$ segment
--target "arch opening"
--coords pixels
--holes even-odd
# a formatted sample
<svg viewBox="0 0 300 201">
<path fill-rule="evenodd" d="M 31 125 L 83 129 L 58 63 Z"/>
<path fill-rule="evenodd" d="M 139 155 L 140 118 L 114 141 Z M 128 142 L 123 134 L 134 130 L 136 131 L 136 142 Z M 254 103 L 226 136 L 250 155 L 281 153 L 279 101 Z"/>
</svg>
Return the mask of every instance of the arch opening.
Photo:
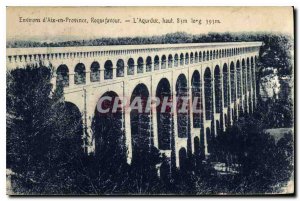
<svg viewBox="0 0 300 201">
<path fill-rule="evenodd" d="M 247 68 L 245 60 L 243 58 L 242 63 L 242 75 L 243 83 L 243 87 L 242 91 L 243 89 L 244 101 L 244 112 L 247 112 L 248 101 L 247 92 Z"/>
<path fill-rule="evenodd" d="M 129 58 L 128 62 L 127 63 L 128 68 L 127 69 L 127 75 L 134 75 L 134 64 L 135 66 L 133 58 Z"/>
<path fill-rule="evenodd" d="M 222 111 L 222 86 L 221 77 L 220 68 L 217 64 L 217 66 L 215 66 L 214 73 L 214 84 L 215 90 L 214 88 L 215 92 L 215 105 L 216 113 L 221 113 Z"/>
<path fill-rule="evenodd" d="M 224 101 L 224 105 L 225 107 L 229 107 L 229 90 L 228 92 L 229 85 L 229 81 L 228 70 L 226 62 L 223 66 L 223 89 Z"/>
<path fill-rule="evenodd" d="M 180 66 L 184 65 L 184 56 L 182 52 L 180 55 Z"/>
<path fill-rule="evenodd" d="M 185 65 L 188 65 L 189 63 L 189 53 L 186 53 L 185 56 Z"/>
<path fill-rule="evenodd" d="M 255 75 L 256 77 L 255 72 L 255 66 L 254 61 L 252 56 L 251 58 L 251 66 L 252 82 L 252 103 L 253 101 L 252 105 L 253 105 L 252 111 L 253 113 L 255 99 L 256 95 L 255 92 L 256 94 L 256 83 L 255 79 L 256 81 Z"/>
<path fill-rule="evenodd" d="M 206 120 L 211 120 L 212 118 L 212 106 L 213 102 L 212 97 L 212 79 L 211 72 L 209 68 L 210 67 L 207 67 L 204 73 L 204 86 L 205 104 L 205 112 Z"/>
<path fill-rule="evenodd" d="M 149 92 L 147 88 L 144 84 L 138 84 L 133 91 L 131 96 L 130 105 L 132 105 L 134 101 L 138 101 L 141 107 L 141 112 L 135 107 L 131 109 L 130 114 L 131 131 L 132 145 L 132 155 L 133 163 L 140 163 L 144 161 L 145 157 L 147 161 L 147 156 L 151 151 L 153 144 L 153 137 L 151 119 L 151 112 L 148 110 L 146 110 L 148 98 L 149 98 Z"/>
<path fill-rule="evenodd" d="M 247 59 L 247 78 L 248 80 L 247 85 L 247 89 L 250 93 L 251 89 L 251 70 L 250 61 L 248 57 Z"/>
<path fill-rule="evenodd" d="M 199 137 L 195 136 L 197 137 L 194 137 L 194 154 L 196 157 L 196 159 L 200 157 L 200 152 L 201 154 L 200 147 L 200 141 Z"/>
<path fill-rule="evenodd" d="M 202 52 L 200 50 L 199 55 L 199 62 L 202 62 Z M 205 52 L 203 52 L 203 59 L 204 61 L 205 53 Z"/>
<path fill-rule="evenodd" d="M 200 73 L 198 71 L 194 71 L 194 72 L 192 76 L 192 84 L 191 82 L 192 88 L 192 93 L 193 117 L 193 124 L 194 128 L 200 128 L 202 123 L 203 123 L 202 112 L 203 108 L 202 103 L 202 89 Z"/>
<path fill-rule="evenodd" d="M 231 101 L 234 102 L 236 101 L 236 85 L 235 70 L 234 64 L 235 63 L 231 62 L 230 67 L 230 74 L 231 90 Z"/>
<path fill-rule="evenodd" d="M 247 88 L 246 81 L 247 78 L 245 77 L 247 76 L 246 65 L 244 58 L 242 61 L 242 77 L 243 83 L 243 87 L 242 91 L 243 89 L 243 94 L 246 94 L 246 86 Z"/>
<path fill-rule="evenodd" d="M 174 67 L 178 67 L 178 62 L 179 58 L 178 60 L 178 54 L 175 54 L 174 59 Z"/>
<path fill-rule="evenodd" d="M 189 117 L 189 105 L 188 101 L 189 101 L 187 84 L 187 80 L 184 74 L 180 74 L 176 82 L 176 97 L 177 103 L 176 107 L 177 115 L 178 137 L 179 137 L 183 138 L 188 137 L 190 124 Z"/>
<path fill-rule="evenodd" d="M 121 164 L 126 164 L 126 155 L 127 149 L 125 143 L 125 139 L 123 125 L 122 121 L 123 119 L 122 108 L 118 107 L 116 111 L 113 110 L 114 101 L 118 101 L 118 95 L 112 91 L 108 91 L 103 94 L 99 100 L 103 99 L 101 106 L 103 110 L 107 110 L 107 112 L 102 112 L 98 110 L 98 104 L 95 110 L 95 114 L 93 118 L 92 125 L 92 129 L 94 134 L 95 142 L 95 156 L 102 162 L 100 163 L 105 165 L 105 169 L 109 170 L 113 174 L 115 174 L 115 171 L 119 168 Z M 108 99 L 103 100 L 104 97 Z"/>
<path fill-rule="evenodd" d="M 168 57 L 168 68 L 172 68 L 173 64 L 173 56 L 170 54 Z"/>
<path fill-rule="evenodd" d="M 172 150 L 173 132 L 173 117 L 171 113 L 171 109 L 172 108 L 168 107 L 164 110 L 163 111 L 162 104 L 160 104 L 156 107 L 157 123 L 158 143 L 158 145 L 159 149 L 164 150 Z M 171 102 L 171 89 L 169 81 L 165 78 L 162 78 L 158 84 L 156 91 L 156 97 L 160 98 L 160 103 L 162 103 L 164 98 L 169 102 Z"/>
<path fill-rule="evenodd" d="M 142 57 L 139 57 L 137 63 L 137 73 L 143 73 L 144 67 L 144 62 Z"/>
<path fill-rule="evenodd" d="M 197 63 L 199 62 L 198 52 L 195 52 L 195 60 L 194 58 L 196 64 Z"/>
<path fill-rule="evenodd" d="M 146 60 L 146 72 L 151 72 L 152 70 L 152 60 L 150 56 L 148 56 Z"/>
<path fill-rule="evenodd" d="M 117 70 L 116 68 L 117 72 L 117 77 L 124 77 L 124 65 L 125 67 L 124 62 L 122 59 L 119 59 L 117 62 Z"/>
<path fill-rule="evenodd" d="M 179 166 L 181 171 L 185 171 L 187 168 L 187 152 L 185 148 L 181 148 L 179 151 Z"/>
<path fill-rule="evenodd" d="M 113 65 L 111 60 L 109 60 L 105 62 L 104 67 L 105 71 L 104 72 L 104 79 L 112 79 L 113 77 Z"/>
<path fill-rule="evenodd" d="M 75 149 L 76 150 L 75 153 L 84 154 L 82 153 L 87 153 L 87 150 L 83 140 L 83 136 L 84 132 L 83 124 L 82 115 L 78 107 L 74 104 L 66 101 L 65 104 L 65 111 L 64 111 L 69 118 L 67 119 L 66 120 L 66 125 L 70 125 L 70 130 L 72 133 L 72 138 L 69 138 L 68 141 L 68 145 L 70 145 L 70 147 L 64 147 L 68 149 L 72 149 L 72 151 L 73 153 Z"/>
<path fill-rule="evenodd" d="M 206 128 L 206 132 L 207 144 L 207 151 L 208 153 L 212 153 L 212 144 L 213 138 L 212 133 L 210 129 L 211 128 Z"/>
<path fill-rule="evenodd" d="M 74 81 L 76 82 L 74 82 L 76 85 L 85 84 L 86 80 L 85 72 L 85 68 L 84 64 L 80 63 L 78 63 L 75 68 L 75 74 L 74 79 L 75 79 Z"/>
<path fill-rule="evenodd" d="M 253 57 L 251 57 L 251 67 L 252 81 L 252 88 L 254 91 L 255 85 L 255 70 Z"/>
<path fill-rule="evenodd" d="M 191 52 L 190 55 L 190 64 L 193 64 L 194 63 L 194 59 L 193 52 Z"/>
<path fill-rule="evenodd" d="M 228 126 L 228 119 L 226 114 L 224 114 L 224 120 L 226 129 Z"/>
<path fill-rule="evenodd" d="M 59 86 L 65 87 L 69 86 L 69 70 L 67 66 L 65 65 L 61 65 L 57 68 L 56 72 L 57 76 L 56 80 L 56 84 Z"/>
<path fill-rule="evenodd" d="M 216 123 L 216 132 L 218 136 L 222 131 L 220 122 L 217 120 Z"/>
<path fill-rule="evenodd" d="M 242 88 L 241 83 L 242 85 L 241 80 L 241 72 L 240 61 L 238 60 L 236 65 L 237 73 L 237 93 L 238 93 L 237 95 L 241 102 L 242 95 L 241 86 Z"/>
<path fill-rule="evenodd" d="M 164 54 L 161 58 L 161 69 L 166 69 L 166 57 Z"/>
<path fill-rule="evenodd" d="M 159 70 L 159 57 L 156 55 L 154 58 L 154 70 Z"/>
<path fill-rule="evenodd" d="M 100 66 L 98 62 L 93 62 L 91 65 L 91 69 L 90 78 L 91 82 L 96 82 L 100 81 Z"/>
</svg>

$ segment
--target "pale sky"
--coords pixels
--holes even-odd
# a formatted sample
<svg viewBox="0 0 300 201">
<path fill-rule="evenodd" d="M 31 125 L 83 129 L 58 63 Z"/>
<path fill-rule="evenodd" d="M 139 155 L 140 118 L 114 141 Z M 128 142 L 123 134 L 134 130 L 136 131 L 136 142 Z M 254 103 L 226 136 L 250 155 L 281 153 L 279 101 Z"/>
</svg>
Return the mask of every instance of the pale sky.
<svg viewBox="0 0 300 201">
<path fill-rule="evenodd" d="M 254 32 L 258 31 L 275 32 L 280 32 L 293 35 L 293 11 L 292 7 L 7 7 L 7 40 L 25 40 L 50 41 L 63 40 L 88 39 L 105 37 L 144 36 L 160 35 L 180 31 L 186 32 L 190 34 L 198 34 L 212 32 Z M 76 18 L 86 18 L 88 23 L 70 23 L 64 22 L 60 23 L 42 22 L 45 17 L 59 18 L 66 19 L 66 17 L 71 19 Z M 102 19 L 108 18 L 121 19 L 122 23 L 116 24 L 97 24 L 91 22 L 91 18 Z M 133 18 L 141 18 L 146 19 L 157 18 L 160 24 L 151 24 L 133 23 Z M 42 21 L 38 23 L 23 22 L 19 22 L 21 16 L 23 19 L 32 18 L 38 18 Z M 173 18 L 173 24 L 166 24 L 162 23 L 162 18 L 169 19 Z M 202 25 L 190 23 L 192 19 L 202 19 Z M 186 19 L 188 23 L 184 24 L 177 23 L 177 18 Z M 218 23 L 207 25 L 205 20 L 213 20 Z M 130 22 L 125 22 L 125 20 L 130 20 Z"/>
</svg>

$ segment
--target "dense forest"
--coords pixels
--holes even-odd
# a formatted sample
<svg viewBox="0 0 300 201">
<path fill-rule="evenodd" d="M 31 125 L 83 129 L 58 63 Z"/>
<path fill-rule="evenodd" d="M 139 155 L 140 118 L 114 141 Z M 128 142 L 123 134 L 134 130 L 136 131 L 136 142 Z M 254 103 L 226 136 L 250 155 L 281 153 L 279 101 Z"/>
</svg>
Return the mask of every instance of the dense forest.
<svg viewBox="0 0 300 201">
<path fill-rule="evenodd" d="M 213 33 L 194 35 L 183 32 L 177 32 L 173 33 L 169 33 L 164 35 L 159 36 L 143 37 L 135 36 L 137 37 L 122 37 L 114 38 L 106 37 L 97 39 L 83 40 L 79 40 L 56 42 L 42 42 L 24 41 L 20 40 L 16 41 L 7 41 L 7 48 L 35 47 L 58 47 L 81 46 L 94 46 L 117 45 L 128 45 L 151 44 L 167 44 L 190 43 L 197 43 L 220 42 L 231 42 L 254 41 L 265 41 L 275 36 L 291 38 L 282 34 L 274 34 L 261 32 L 257 32 L 225 33 Z"/>
<path fill-rule="evenodd" d="M 292 132 L 283 133 L 281 139 L 277 141 L 264 130 L 277 127 L 280 121 L 280 127 L 293 127 L 293 99 L 286 96 L 287 89 L 280 90 L 282 99 L 277 100 L 273 98 L 263 101 L 258 94 L 258 100 L 257 107 L 252 115 L 244 113 L 226 131 L 221 133 L 213 139 L 213 145 L 210 157 L 205 160 L 197 154 L 190 155 L 186 160 L 185 169 L 175 169 L 171 176 L 167 178 L 158 177 L 156 168 L 164 159 L 159 154 L 155 147 L 151 147 L 144 160 L 128 164 L 121 158 L 120 153 L 124 151 L 112 146 L 104 147 L 100 155 L 94 155 L 88 156 L 83 153 L 81 136 L 82 130 L 81 114 L 64 100 L 62 89 L 58 87 L 54 91 L 50 82 L 52 69 L 42 65 L 21 69 L 17 69 L 7 72 L 7 95 L 6 99 L 7 115 L 7 167 L 10 171 L 11 190 L 17 194 L 119 194 L 182 194 L 186 195 L 242 194 L 281 193 L 286 185 L 294 177 L 294 137 Z M 191 35 L 184 33 L 176 33 L 156 37 L 114 38 L 107 38 L 85 41 L 74 41 L 54 43 L 42 43 L 20 42 L 8 43 L 8 47 L 53 46 L 102 45 L 170 43 L 242 41 L 263 41 L 257 70 L 258 82 L 260 78 L 266 75 L 264 68 L 271 67 L 278 69 L 280 78 L 292 75 L 293 64 L 292 60 L 293 40 L 288 36 L 277 34 L 254 33 L 234 34 L 229 33 L 223 34 Z M 109 144 L 114 145 L 118 143 L 113 136 L 108 136 L 103 140 Z M 221 171 L 214 167 L 220 164 L 224 165 Z M 113 153 L 107 157 L 107 153 Z"/>
</svg>

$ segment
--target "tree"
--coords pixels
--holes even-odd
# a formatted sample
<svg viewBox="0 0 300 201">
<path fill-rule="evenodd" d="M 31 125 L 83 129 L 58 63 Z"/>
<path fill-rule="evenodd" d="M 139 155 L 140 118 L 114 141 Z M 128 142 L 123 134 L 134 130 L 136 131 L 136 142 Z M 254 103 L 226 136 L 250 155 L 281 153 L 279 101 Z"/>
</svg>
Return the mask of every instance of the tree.
<svg viewBox="0 0 300 201">
<path fill-rule="evenodd" d="M 276 143 L 273 137 L 267 133 L 265 133 L 263 128 L 266 127 L 260 119 L 257 119 L 247 115 L 246 117 L 242 118 L 222 135 L 217 136 L 216 140 L 217 146 L 217 150 L 215 154 L 219 156 L 219 161 L 224 161 L 229 166 L 233 164 L 239 164 L 238 173 L 232 178 L 234 183 L 229 189 L 233 190 L 237 193 L 273 193 L 280 192 L 281 188 L 290 178 L 293 172 L 293 142 L 291 134 L 286 134 L 280 141 Z"/>
<path fill-rule="evenodd" d="M 7 145 L 8 167 L 12 168 L 14 171 L 26 174 L 30 178 L 29 174 L 34 171 L 42 171 L 45 165 L 46 158 L 45 158 L 49 143 L 51 130 L 44 128 L 51 128 L 48 125 L 48 117 L 50 105 L 49 92 L 51 91 L 50 76 L 50 70 L 44 67 L 38 68 L 29 66 L 24 69 L 17 69 L 7 73 Z M 35 166 L 31 166 L 34 162 Z"/>
<path fill-rule="evenodd" d="M 82 154 L 82 140 L 80 135 L 82 122 L 80 122 L 81 116 L 73 113 L 64 101 L 62 97 L 61 89 L 57 88 L 52 95 L 51 74 L 51 68 L 41 65 L 37 66 L 28 66 L 23 69 L 17 69 L 7 72 L 7 168 L 9 168 L 14 172 L 16 176 L 14 181 L 18 183 L 15 187 L 16 193 L 54 193 L 63 192 L 67 193 L 75 190 L 80 179 L 79 174 L 80 165 L 83 159 Z"/>
</svg>

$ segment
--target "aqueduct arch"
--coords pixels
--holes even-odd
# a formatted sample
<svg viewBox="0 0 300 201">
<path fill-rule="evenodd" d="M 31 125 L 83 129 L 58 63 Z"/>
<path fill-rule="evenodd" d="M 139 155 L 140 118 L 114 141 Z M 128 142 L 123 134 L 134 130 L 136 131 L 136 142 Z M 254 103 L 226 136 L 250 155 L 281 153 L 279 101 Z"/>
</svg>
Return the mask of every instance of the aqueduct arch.
<svg viewBox="0 0 300 201">
<path fill-rule="evenodd" d="M 190 103 L 186 102 L 189 101 L 187 80 L 184 74 L 180 74 L 177 79 L 176 84 L 176 94 L 177 106 L 176 108 L 177 118 L 178 136 L 181 137 L 185 138 L 188 137 L 188 133 L 190 132 L 189 127 L 190 127 L 190 123 L 188 105 Z"/>
<path fill-rule="evenodd" d="M 154 58 L 154 70 L 159 70 L 159 57 L 157 54 Z"/>
<path fill-rule="evenodd" d="M 56 73 L 57 71 L 57 75 L 56 84 L 60 86 L 65 87 L 69 86 L 69 70 L 67 66 L 63 64 L 58 67 Z"/>
<path fill-rule="evenodd" d="M 136 107 L 131 109 L 130 114 L 132 145 L 133 152 L 132 155 L 133 161 L 137 162 L 141 162 L 147 155 L 151 150 L 151 146 L 153 146 L 153 134 L 151 124 L 151 111 L 147 109 L 147 103 L 149 96 L 149 92 L 147 88 L 144 84 L 138 84 L 134 89 L 130 99 L 130 106 L 138 106 L 139 104 L 143 107 L 140 108 Z M 135 101 L 135 105 L 134 102 L 132 102 Z"/>
<path fill-rule="evenodd" d="M 123 59 L 119 59 L 117 62 L 117 69 L 116 73 L 117 77 L 123 77 L 124 75 L 124 60 Z"/>
<path fill-rule="evenodd" d="M 221 75 L 220 68 L 217 64 L 217 66 L 215 66 L 214 71 L 214 81 L 215 87 L 214 85 L 215 95 L 215 105 L 216 113 L 221 113 L 223 108 L 222 103 L 222 90 Z"/>
<path fill-rule="evenodd" d="M 237 101 L 236 100 L 236 78 L 235 74 L 236 70 L 235 69 L 234 62 L 231 62 L 230 65 L 230 73 L 231 89 L 231 102 Z"/>
<path fill-rule="evenodd" d="M 100 81 L 100 64 L 98 62 L 94 61 L 91 65 L 90 80 L 92 82 L 96 82 Z"/>
<path fill-rule="evenodd" d="M 224 63 L 223 68 L 223 87 L 224 103 L 224 107 L 229 107 L 230 105 L 229 96 L 229 92 L 228 87 L 229 89 L 229 83 L 228 85 L 229 81 L 228 68 L 226 63 Z"/>
<path fill-rule="evenodd" d="M 127 64 L 127 74 L 130 75 L 134 75 L 134 67 L 135 69 L 134 64 L 134 59 L 133 58 L 129 58 Z"/>
<path fill-rule="evenodd" d="M 82 143 L 83 133 L 83 129 L 84 131 L 82 116 L 80 111 L 78 107 L 74 104 L 70 102 L 65 102 L 65 114 L 70 118 L 66 120 L 69 122 L 65 122 L 68 126 L 69 131 L 73 133 L 65 133 L 67 134 L 71 134 L 73 137 L 69 139 L 74 142 L 68 142 L 73 146 L 71 147 L 67 147 L 73 150 L 74 151 L 75 149 L 75 153 L 79 153 L 80 154 L 86 152 L 85 148 L 86 148 L 84 143 Z M 83 150 L 82 148 L 83 146 Z"/>
<path fill-rule="evenodd" d="M 146 72 L 151 72 L 152 70 L 152 59 L 149 55 L 146 59 Z"/>
<path fill-rule="evenodd" d="M 85 84 L 86 80 L 85 73 L 85 65 L 82 63 L 78 63 L 75 67 L 75 71 L 74 69 L 75 74 L 75 78 L 74 83 L 78 85 L 83 84 Z"/>
<path fill-rule="evenodd" d="M 244 101 L 243 102 L 244 112 L 245 114 L 248 110 L 248 109 L 247 92 L 246 94 L 247 90 L 247 68 L 246 64 L 245 59 L 242 59 L 242 82 L 243 80 L 242 85 L 242 92 Z"/>
<path fill-rule="evenodd" d="M 95 112 L 92 123 L 92 127 L 95 139 L 95 155 L 101 160 L 105 163 L 105 161 L 111 161 L 112 158 L 118 162 L 126 163 L 126 152 L 127 150 L 125 144 L 125 138 L 124 133 L 122 127 L 122 122 L 123 116 L 121 108 L 117 108 L 116 112 L 113 112 L 113 105 L 115 100 L 119 97 L 116 93 L 112 91 L 108 91 L 101 96 L 97 105 L 95 109 Z M 99 111 L 99 107 L 101 107 L 103 111 Z M 102 99 L 105 97 L 107 99 Z"/>
<path fill-rule="evenodd" d="M 171 108 L 167 107 L 164 111 L 161 104 L 156 107 L 157 116 L 157 120 L 158 140 L 158 148 L 164 150 L 171 150 L 172 148 L 172 141 L 174 137 L 173 134 L 173 118 L 171 112 Z M 162 104 L 164 98 L 169 99 L 167 100 L 171 101 L 171 87 L 169 82 L 167 79 L 163 78 L 159 83 L 156 90 L 156 97 L 160 98 L 159 99 Z"/>
<path fill-rule="evenodd" d="M 192 89 L 192 101 L 194 102 L 190 103 L 193 105 L 193 124 L 194 128 L 200 128 L 201 124 L 203 124 L 202 109 L 203 109 L 202 102 L 202 90 L 201 79 L 199 71 L 195 70 L 192 76 L 192 81 L 191 85 Z M 197 111 L 194 111 L 195 110 Z"/>
<path fill-rule="evenodd" d="M 107 60 L 104 65 L 105 70 L 104 73 L 104 79 L 112 79 L 113 77 L 113 64 L 111 60 Z"/>
<path fill-rule="evenodd" d="M 205 70 L 204 75 L 204 86 L 205 104 L 205 115 L 206 113 L 205 119 L 207 120 L 211 120 L 212 118 L 212 114 L 213 110 L 212 106 L 213 102 L 212 91 L 212 76 L 211 71 L 209 67 L 208 66 Z"/>
</svg>

